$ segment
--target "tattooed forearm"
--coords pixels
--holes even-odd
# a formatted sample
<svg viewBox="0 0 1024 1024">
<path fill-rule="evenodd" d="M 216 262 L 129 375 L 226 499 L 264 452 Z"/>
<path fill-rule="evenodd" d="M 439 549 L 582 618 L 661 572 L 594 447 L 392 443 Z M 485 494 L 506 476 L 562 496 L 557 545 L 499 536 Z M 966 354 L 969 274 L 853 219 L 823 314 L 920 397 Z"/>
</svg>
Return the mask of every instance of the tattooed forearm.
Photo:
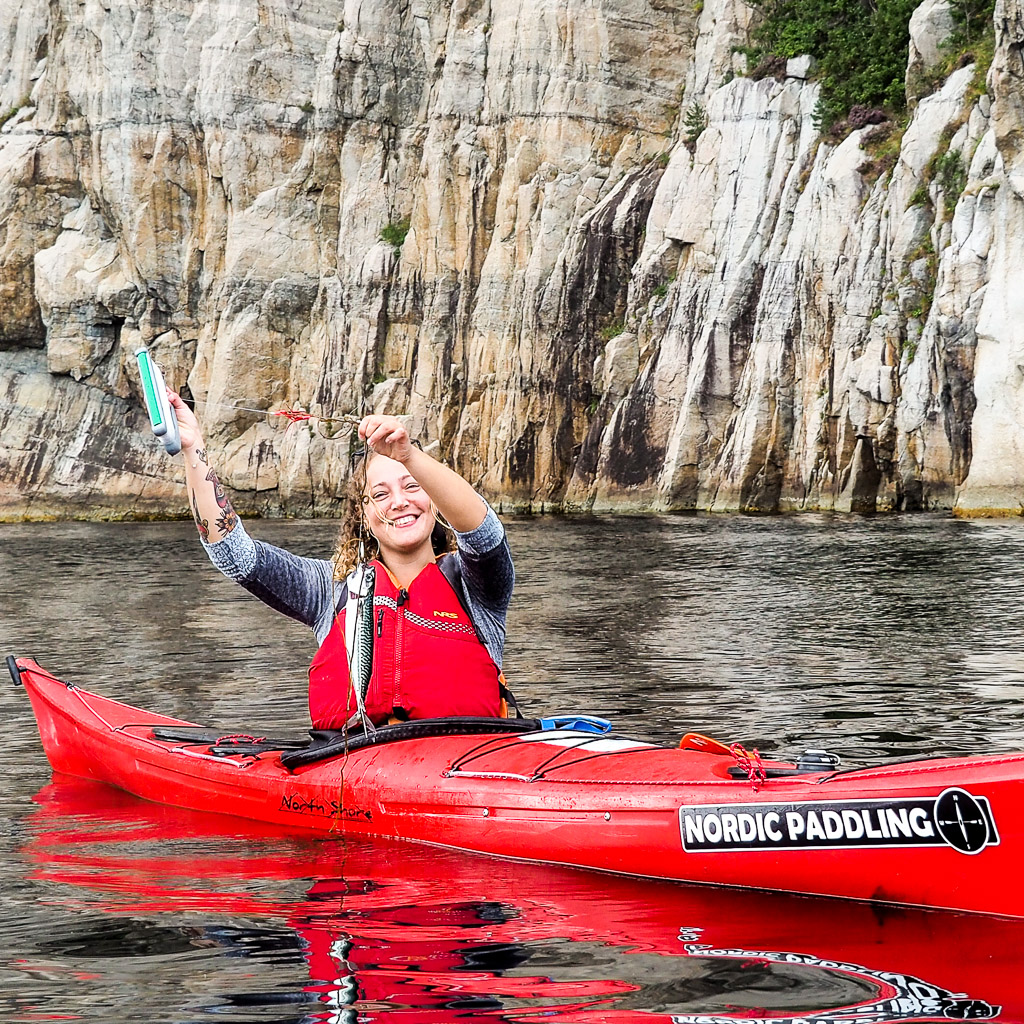
<svg viewBox="0 0 1024 1024">
<path fill-rule="evenodd" d="M 209 524 L 207 519 L 203 519 L 198 508 L 198 503 L 195 490 L 193 488 L 192 495 L 192 501 L 193 517 L 196 525 L 201 537 L 204 541 L 209 539 Z"/>
<path fill-rule="evenodd" d="M 238 521 L 237 516 L 223 488 L 215 471 L 211 469 L 205 478 L 213 484 L 216 501 L 221 512 L 216 521 L 217 528 L 224 534 L 231 533 Z"/>
<path fill-rule="evenodd" d="M 186 479 L 189 492 L 190 510 L 203 543 L 215 544 L 233 531 L 240 521 L 216 473 L 209 465 L 207 449 L 197 446 L 186 457 Z"/>
</svg>

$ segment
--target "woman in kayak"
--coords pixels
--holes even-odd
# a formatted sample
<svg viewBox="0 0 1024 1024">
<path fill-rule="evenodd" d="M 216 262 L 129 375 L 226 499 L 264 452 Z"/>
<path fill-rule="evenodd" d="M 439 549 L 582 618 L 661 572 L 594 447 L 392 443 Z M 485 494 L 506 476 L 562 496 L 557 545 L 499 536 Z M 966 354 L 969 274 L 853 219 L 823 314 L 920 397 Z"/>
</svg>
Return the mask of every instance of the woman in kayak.
<svg viewBox="0 0 1024 1024">
<path fill-rule="evenodd" d="M 247 535 L 208 460 L 198 420 L 177 394 L 168 392 L 179 423 L 190 507 L 205 549 L 216 568 L 264 602 L 312 628 L 320 645 L 310 669 L 310 712 L 314 730 L 335 730 L 354 724 L 359 702 L 350 678 L 345 641 L 345 614 L 353 609 L 347 579 L 359 558 L 359 538 L 365 535 L 376 572 L 372 604 L 372 674 L 362 699 L 364 715 L 375 725 L 409 719 L 452 716 L 499 716 L 507 713 L 501 667 L 507 610 L 515 578 L 504 530 L 496 514 L 462 477 L 420 449 L 396 417 L 368 415 L 358 424 L 358 435 L 367 447 L 351 477 L 341 543 L 333 561 L 303 558 Z"/>
</svg>

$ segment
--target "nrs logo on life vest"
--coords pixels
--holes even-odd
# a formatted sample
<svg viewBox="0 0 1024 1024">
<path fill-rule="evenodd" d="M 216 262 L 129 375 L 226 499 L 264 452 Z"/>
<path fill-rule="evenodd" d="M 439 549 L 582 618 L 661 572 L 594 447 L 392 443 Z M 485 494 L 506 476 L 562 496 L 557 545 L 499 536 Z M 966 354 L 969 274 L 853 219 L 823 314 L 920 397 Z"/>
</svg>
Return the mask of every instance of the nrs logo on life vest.
<svg viewBox="0 0 1024 1024">
<path fill-rule="evenodd" d="M 680 807 L 680 826 L 683 850 L 694 853 L 727 850 L 763 851 L 788 849 L 949 846 L 965 854 L 976 854 L 986 847 L 1000 842 L 988 799 L 951 787 L 935 797 L 800 802 L 689 806 Z"/>
</svg>

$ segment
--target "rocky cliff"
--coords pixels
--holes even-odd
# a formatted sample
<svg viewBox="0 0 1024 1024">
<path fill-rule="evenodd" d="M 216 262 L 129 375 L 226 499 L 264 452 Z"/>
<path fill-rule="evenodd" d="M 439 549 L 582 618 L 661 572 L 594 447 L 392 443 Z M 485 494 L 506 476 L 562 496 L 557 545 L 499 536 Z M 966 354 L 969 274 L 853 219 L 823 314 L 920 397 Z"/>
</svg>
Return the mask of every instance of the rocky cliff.
<svg viewBox="0 0 1024 1024">
<path fill-rule="evenodd" d="M 753 12 L 738 0 L 603 0 L 521 3 L 511 0 L 23 0 L 0 17 L 0 319 L 0 516 L 156 514 L 185 508 L 177 468 L 149 436 L 132 367 L 135 347 L 148 343 L 172 383 L 196 398 L 212 453 L 240 508 L 300 514 L 330 512 L 348 468 L 348 445 L 261 410 L 401 413 L 495 501 L 533 507 L 772 509 L 955 508 L 965 513 L 1019 512 L 1024 503 L 1024 428 L 1016 415 L 1024 389 L 1024 20 L 1021 0 L 996 4 L 996 56 L 986 79 L 965 65 L 918 99 L 897 151 L 884 157 L 887 127 L 868 123 L 839 142 L 820 136 L 813 119 L 818 90 L 802 60 L 759 82 L 735 73 Z M 945 12 L 941 0 L 927 0 L 914 18 L 910 73 L 933 63 Z"/>
</svg>

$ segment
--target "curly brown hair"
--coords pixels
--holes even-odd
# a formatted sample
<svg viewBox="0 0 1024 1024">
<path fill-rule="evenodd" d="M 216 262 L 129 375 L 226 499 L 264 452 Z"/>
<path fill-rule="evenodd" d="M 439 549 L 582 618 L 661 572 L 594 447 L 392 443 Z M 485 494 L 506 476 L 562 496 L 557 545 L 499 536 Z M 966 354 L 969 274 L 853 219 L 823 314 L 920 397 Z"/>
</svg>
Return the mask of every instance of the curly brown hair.
<svg viewBox="0 0 1024 1024">
<path fill-rule="evenodd" d="M 359 561 L 360 538 L 371 552 L 377 545 L 375 540 L 363 523 L 364 509 L 367 501 L 366 488 L 366 468 L 369 461 L 375 454 L 372 450 L 358 458 L 361 466 L 357 465 L 348 478 L 342 498 L 342 522 L 332 559 L 335 581 L 345 581 Z M 446 528 L 438 518 L 431 534 L 431 542 L 435 558 L 457 547 L 454 532 Z M 431 508 L 437 518 L 437 512 L 431 501 Z"/>
</svg>

